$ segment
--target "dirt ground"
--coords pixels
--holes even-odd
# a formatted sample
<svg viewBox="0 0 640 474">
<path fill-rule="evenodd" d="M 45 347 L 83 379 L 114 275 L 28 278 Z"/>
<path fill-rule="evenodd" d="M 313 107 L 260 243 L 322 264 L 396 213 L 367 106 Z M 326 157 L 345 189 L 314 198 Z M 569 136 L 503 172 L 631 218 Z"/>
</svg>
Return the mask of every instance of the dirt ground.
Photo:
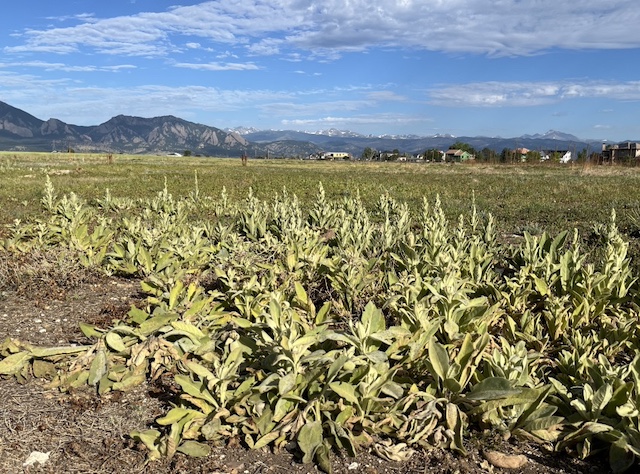
<svg viewBox="0 0 640 474">
<path fill-rule="evenodd" d="M 167 410 L 169 399 L 160 386 L 143 386 L 126 393 L 112 393 L 101 398 L 87 390 L 65 393 L 45 388 L 44 381 L 36 380 L 20 385 L 13 379 L 0 380 L 0 473 L 122 473 L 299 474 L 319 472 L 314 466 L 301 464 L 295 453 L 284 452 L 274 453 L 267 450 L 252 451 L 239 446 L 215 447 L 207 458 L 190 458 L 178 453 L 173 459 L 145 464 L 145 449 L 127 437 L 130 431 L 148 428 L 156 418 Z M 132 304 L 140 304 L 144 299 L 137 281 L 100 276 L 61 264 L 59 259 L 37 254 L 16 262 L 0 252 L 0 340 L 7 336 L 46 346 L 87 343 L 77 325 L 82 321 L 105 327 L 124 316 Z M 607 461 L 598 458 L 581 461 L 565 454 L 550 453 L 538 446 L 511 440 L 478 437 L 469 442 L 468 455 L 464 457 L 442 450 L 419 452 L 406 463 L 386 462 L 367 452 L 360 452 L 356 459 L 334 456 L 332 463 L 335 474 L 432 473 L 467 474 L 517 472 L 528 474 L 561 473 L 608 473 Z M 526 456 L 526 465 L 511 471 L 494 466 L 484 458 L 487 450 Z M 32 452 L 48 453 L 44 463 L 25 464 Z"/>
</svg>

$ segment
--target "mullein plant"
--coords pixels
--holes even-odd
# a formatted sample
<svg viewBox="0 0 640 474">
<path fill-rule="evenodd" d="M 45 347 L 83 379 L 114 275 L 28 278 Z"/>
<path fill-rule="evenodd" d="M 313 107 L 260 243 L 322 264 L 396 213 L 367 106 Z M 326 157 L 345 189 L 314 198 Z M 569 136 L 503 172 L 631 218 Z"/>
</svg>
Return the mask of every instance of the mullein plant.
<svg viewBox="0 0 640 474">
<path fill-rule="evenodd" d="M 251 449 L 297 449 L 303 459 L 330 473 L 329 453 L 334 449 L 353 455 L 366 448 L 389 460 L 406 461 L 416 449 L 445 448 L 465 454 L 465 441 L 475 429 L 520 437 L 583 457 L 608 449 L 613 470 L 621 472 L 635 465 L 640 452 L 638 285 L 612 212 L 603 253 L 590 255 L 580 247 L 577 233 L 526 235 L 518 245 L 501 243 L 492 217 L 479 212 L 472 201 L 469 213 L 452 222 L 445 216 L 440 199 L 424 203 L 417 215 L 385 193 L 370 209 L 357 194 L 329 200 L 321 184 L 312 202 L 304 203 L 285 189 L 265 202 L 250 192 L 245 200 L 230 202 L 225 190 L 216 198 L 199 192 L 196 174 L 196 190 L 184 199 L 175 199 L 165 188 L 152 199 L 134 200 L 109 195 L 89 203 L 73 193 L 59 197 L 49 180 L 45 184 L 40 217 L 15 223 L 0 252 L 66 251 L 86 266 L 106 273 L 138 277 L 147 302 L 107 329 L 81 323 L 81 329 L 92 343 L 76 347 L 39 347 L 11 337 L 0 343 L 0 375 L 23 381 L 31 377 L 44 378 L 63 391 L 88 385 L 99 395 L 128 390 L 150 380 L 172 377 L 177 393 L 168 411 L 151 428 L 130 433 L 148 449 L 149 459 L 185 454 L 206 457 L 213 445 L 239 440 Z"/>
</svg>

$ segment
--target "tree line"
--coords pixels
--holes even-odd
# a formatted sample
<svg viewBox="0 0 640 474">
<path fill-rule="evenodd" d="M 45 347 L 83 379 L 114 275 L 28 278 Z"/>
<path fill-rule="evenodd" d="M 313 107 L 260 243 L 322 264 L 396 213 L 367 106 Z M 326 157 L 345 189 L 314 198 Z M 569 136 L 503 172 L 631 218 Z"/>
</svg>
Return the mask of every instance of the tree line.
<svg viewBox="0 0 640 474">
<path fill-rule="evenodd" d="M 531 150 L 515 149 L 504 148 L 500 152 L 486 147 L 478 151 L 474 147 L 467 143 L 461 142 L 456 142 L 448 147 L 449 150 L 456 149 L 462 150 L 467 152 L 474 156 L 476 161 L 482 162 L 499 163 L 516 163 L 527 162 L 534 163 L 542 161 L 543 156 L 540 151 Z M 361 157 L 364 160 L 395 161 L 408 155 L 396 149 L 390 152 L 381 152 L 367 146 L 363 151 Z M 589 161 L 598 162 L 601 160 L 601 154 L 584 148 L 577 153 L 574 161 L 583 162 Z M 430 148 L 419 154 L 424 161 L 431 162 L 438 162 L 444 160 L 443 151 L 435 148 Z M 562 155 L 559 151 L 548 154 L 550 162 L 560 162 Z"/>
</svg>

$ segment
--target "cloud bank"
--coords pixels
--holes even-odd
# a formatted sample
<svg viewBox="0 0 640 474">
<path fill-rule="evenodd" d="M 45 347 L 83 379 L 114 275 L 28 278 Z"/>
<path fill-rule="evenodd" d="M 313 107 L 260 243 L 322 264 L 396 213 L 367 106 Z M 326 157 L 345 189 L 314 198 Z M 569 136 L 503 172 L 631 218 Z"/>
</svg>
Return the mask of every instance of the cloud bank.
<svg viewBox="0 0 640 474">
<path fill-rule="evenodd" d="M 640 23 L 640 10 L 636 0 L 585 0 L 578 2 L 563 0 L 380 0 L 372 4 L 367 0 L 326 0 L 322 3 L 309 0 L 229 0 L 224 2 L 211 1 L 189 6 L 178 6 L 162 12 L 148 12 L 110 18 L 96 18 L 90 14 L 73 17 L 74 25 L 22 31 L 17 44 L 3 48 L 6 53 L 52 53 L 65 54 L 88 50 L 105 54 L 139 56 L 169 56 L 183 49 L 221 45 L 241 45 L 250 55 L 298 54 L 302 50 L 305 54 L 326 57 L 350 51 L 363 51 L 375 48 L 408 48 L 455 53 L 470 53 L 497 56 L 534 54 L 554 49 L 620 49 L 640 47 L 640 29 L 621 27 L 621 22 L 630 26 Z"/>
<path fill-rule="evenodd" d="M 435 105 L 446 106 L 474 107 L 535 106 L 559 102 L 563 100 L 582 98 L 591 99 L 602 98 L 611 100 L 632 101 L 640 101 L 640 81 L 619 82 L 605 81 L 594 81 L 572 82 L 568 81 L 552 82 L 493 82 L 446 85 L 432 88 L 429 92 L 430 102 Z"/>
</svg>

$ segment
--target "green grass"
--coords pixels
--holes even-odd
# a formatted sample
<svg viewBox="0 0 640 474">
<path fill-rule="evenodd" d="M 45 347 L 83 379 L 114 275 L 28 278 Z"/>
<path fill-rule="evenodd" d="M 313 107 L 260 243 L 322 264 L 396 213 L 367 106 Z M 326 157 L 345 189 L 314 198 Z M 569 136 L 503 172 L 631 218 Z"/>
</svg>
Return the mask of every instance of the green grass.
<svg viewBox="0 0 640 474">
<path fill-rule="evenodd" d="M 321 162 L 279 160 L 252 160 L 243 168 L 239 160 L 210 158 L 181 158 L 158 156 L 114 155 L 111 164 L 105 155 L 31 153 L 0 153 L 0 224 L 6 224 L 39 212 L 39 202 L 48 173 L 58 194 L 74 192 L 88 199 L 102 196 L 108 187 L 113 196 L 149 197 L 163 189 L 166 179 L 168 190 L 177 197 L 186 195 L 194 190 L 197 171 L 200 194 L 216 196 L 225 188 L 231 199 L 245 199 L 250 187 L 258 198 L 268 199 L 285 187 L 304 202 L 316 194 L 318 183 L 322 182 L 328 198 L 359 193 L 365 201 L 374 201 L 384 192 L 409 204 L 412 209 L 419 209 L 424 196 L 431 202 L 439 194 L 446 214 L 452 218 L 470 209 L 473 195 L 480 211 L 493 213 L 502 232 L 509 233 L 547 229 L 552 232 L 575 227 L 586 233 L 597 223 L 606 222 L 612 207 L 616 208 L 622 230 L 632 234 L 636 229 L 635 217 L 640 216 L 640 172 L 634 168 L 537 165 L 517 166 L 469 164 L 458 165 L 395 163 Z"/>
</svg>

